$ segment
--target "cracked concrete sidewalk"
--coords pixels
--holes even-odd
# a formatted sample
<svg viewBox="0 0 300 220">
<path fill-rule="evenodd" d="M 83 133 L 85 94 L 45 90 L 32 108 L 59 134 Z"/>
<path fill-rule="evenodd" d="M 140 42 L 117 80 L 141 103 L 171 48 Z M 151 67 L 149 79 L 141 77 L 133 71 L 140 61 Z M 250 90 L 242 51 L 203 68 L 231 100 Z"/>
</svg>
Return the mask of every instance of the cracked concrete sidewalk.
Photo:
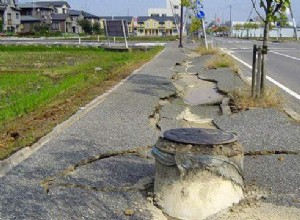
<svg viewBox="0 0 300 220">
<path fill-rule="evenodd" d="M 163 132 L 171 128 L 190 127 L 219 128 L 236 133 L 248 154 L 245 160 L 245 185 L 246 199 L 242 203 L 211 218 L 212 219 L 298 219 L 300 212 L 300 169 L 299 165 L 300 126 L 289 118 L 285 114 L 274 109 L 258 109 L 232 114 L 222 111 L 226 98 L 225 94 L 234 88 L 244 87 L 245 83 L 228 69 L 206 70 L 204 66 L 209 56 L 200 57 L 190 49 L 180 49 L 171 44 L 166 47 L 165 51 L 136 73 L 87 112 L 81 115 L 59 134 L 53 137 L 35 153 L 8 172 L 0 180 L 0 219 L 169 219 L 153 203 L 152 185 L 155 171 L 153 158 L 149 153 L 149 149 Z"/>
</svg>

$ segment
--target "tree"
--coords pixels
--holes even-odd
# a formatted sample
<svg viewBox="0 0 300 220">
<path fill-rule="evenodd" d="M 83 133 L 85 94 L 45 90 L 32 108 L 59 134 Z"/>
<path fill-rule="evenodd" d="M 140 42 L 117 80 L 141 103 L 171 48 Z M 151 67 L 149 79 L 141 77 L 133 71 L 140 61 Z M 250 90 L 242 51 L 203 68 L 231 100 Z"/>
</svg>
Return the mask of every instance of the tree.
<svg viewBox="0 0 300 220">
<path fill-rule="evenodd" d="M 260 8 L 262 8 L 265 14 L 265 16 L 263 16 L 258 12 L 255 0 L 251 0 L 253 7 L 259 16 L 262 20 L 264 24 L 263 44 L 262 59 L 262 80 L 261 84 L 262 94 L 264 93 L 266 70 L 266 66 L 265 62 L 267 54 L 267 49 L 269 36 L 270 24 L 278 19 L 278 16 L 286 11 L 286 9 L 290 7 L 291 1 L 292 0 L 259 0 L 260 5 L 259 3 Z"/>
<path fill-rule="evenodd" d="M 234 29 L 235 29 L 237 33 L 234 35 L 237 37 L 239 37 L 240 30 L 242 30 L 243 26 L 244 25 L 238 23 L 234 25 Z"/>
<path fill-rule="evenodd" d="M 192 20 L 190 28 L 190 32 L 193 33 L 197 32 L 200 28 L 201 30 L 202 22 L 202 21 L 195 17 L 193 17 Z"/>
<path fill-rule="evenodd" d="M 101 32 L 101 27 L 100 22 L 96 21 L 93 25 L 93 33 L 96 34 L 100 34 Z"/>
<path fill-rule="evenodd" d="M 87 34 L 92 34 L 93 29 L 92 24 L 89 20 L 85 19 L 82 19 L 78 21 L 78 24 L 82 27 L 83 31 Z"/>
<path fill-rule="evenodd" d="M 249 38 L 249 32 L 251 28 L 252 30 L 252 23 L 251 22 L 247 22 L 243 24 L 243 29 L 247 31 L 247 38 Z"/>
<path fill-rule="evenodd" d="M 195 8 L 196 0 L 181 0 L 181 8 L 180 23 L 180 36 L 179 47 L 184 47 L 182 46 L 183 30 L 183 15 L 184 17 L 183 11 L 184 7 L 186 7 Z M 201 1 L 203 0 L 199 0 Z"/>
</svg>

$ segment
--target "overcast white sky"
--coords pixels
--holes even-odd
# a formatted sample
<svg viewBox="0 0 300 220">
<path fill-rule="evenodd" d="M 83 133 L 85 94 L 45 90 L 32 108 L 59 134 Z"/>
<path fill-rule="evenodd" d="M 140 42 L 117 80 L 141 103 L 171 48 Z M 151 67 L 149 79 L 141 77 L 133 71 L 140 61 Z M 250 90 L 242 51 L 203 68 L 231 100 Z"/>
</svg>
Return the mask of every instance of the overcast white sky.
<svg viewBox="0 0 300 220">
<path fill-rule="evenodd" d="M 100 16 L 109 15 L 120 16 L 129 14 L 136 17 L 138 16 L 147 15 L 147 8 L 165 7 L 166 3 L 166 0 L 67 0 L 73 9 L 84 10 Z M 229 5 L 232 5 L 232 16 L 233 20 L 244 20 L 248 19 L 250 12 L 252 7 L 251 0 L 203 0 L 204 6 L 208 21 L 214 19 L 215 15 L 219 18 L 226 20 L 229 20 Z M 293 0 L 293 8 L 296 20 L 300 23 L 300 0 Z M 253 12 L 253 17 L 255 17 L 255 12 Z M 20 0 L 24 2 L 29 0 Z"/>
</svg>

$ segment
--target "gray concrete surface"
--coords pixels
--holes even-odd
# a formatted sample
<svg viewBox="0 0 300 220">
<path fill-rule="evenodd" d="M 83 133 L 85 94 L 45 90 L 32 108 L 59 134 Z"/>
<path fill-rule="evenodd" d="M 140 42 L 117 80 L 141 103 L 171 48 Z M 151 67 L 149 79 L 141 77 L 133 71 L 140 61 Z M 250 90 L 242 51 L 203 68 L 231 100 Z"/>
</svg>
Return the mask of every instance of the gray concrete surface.
<svg viewBox="0 0 300 220">
<path fill-rule="evenodd" d="M 129 149 L 154 144 L 161 133 L 151 127 L 148 118 L 161 97 L 166 97 L 175 92 L 170 82 L 173 73 L 170 67 L 174 65 L 175 61 L 182 62 L 184 55 L 179 48 L 169 47 L 162 54 L 107 97 L 102 103 L 72 125 L 58 136 L 54 138 L 28 159 L 24 161 L 0 179 L 0 219 L 77 219 L 81 218 L 94 219 L 128 219 L 123 213 L 124 208 L 132 207 L 131 201 L 146 201 L 146 197 L 141 198 L 141 194 L 136 192 L 120 193 L 89 191 L 76 188 L 60 187 L 53 187 L 47 195 L 41 185 L 41 181 L 50 176 L 54 176 L 71 165 L 90 156 L 110 151 Z M 148 219 L 149 212 L 141 217 L 135 215 L 133 219 Z M 132 168 L 132 175 L 139 179 L 139 174 Z M 102 183 L 110 185 L 112 181 L 106 178 Z M 91 181 L 83 180 L 84 184 Z M 139 170 L 139 166 L 134 167 Z"/>
<path fill-rule="evenodd" d="M 244 176 L 247 190 L 253 186 L 259 190 L 248 193 L 264 203 L 254 209 L 245 209 L 243 204 L 233 212 L 225 210 L 226 214 L 212 219 L 268 219 L 269 203 L 274 210 L 280 206 L 283 213 L 292 213 L 288 215 L 280 214 L 288 219 L 299 219 L 300 179 L 299 154 L 288 154 L 289 150 L 299 152 L 300 142 L 300 124 L 293 121 L 282 112 L 274 109 L 255 109 L 230 115 L 223 115 L 218 104 L 190 106 L 177 96 L 172 77 L 177 71 L 186 71 L 190 73 L 198 73 L 199 78 L 215 82 L 220 92 L 226 92 L 246 85 L 228 69 L 205 70 L 204 65 L 208 57 L 190 57 L 192 46 L 188 49 L 180 49 L 175 45 L 170 44 L 165 51 L 112 92 L 100 103 L 48 142 L 34 154 L 0 178 L 0 219 L 156 219 L 168 219 L 161 214 L 159 218 L 155 213 L 159 210 L 152 205 L 151 194 L 151 179 L 154 175 L 154 162 L 152 156 L 143 151 L 141 155 L 113 155 L 91 161 L 87 159 L 108 153 L 153 145 L 162 132 L 171 128 L 201 126 L 197 123 L 191 124 L 177 117 L 188 108 L 191 114 L 202 119 L 212 118 L 218 128 L 237 134 L 246 151 L 255 153 L 251 156 L 246 156 Z M 190 61 L 193 66 L 176 68 L 175 64 Z M 128 216 L 123 213 L 127 209 L 133 210 L 133 216 Z M 271 151 L 266 155 L 259 155 L 254 154 L 263 150 Z M 155 124 L 149 123 L 152 116 Z M 77 164 L 74 170 L 69 168 Z M 246 196 L 245 204 L 249 201 Z"/>
</svg>

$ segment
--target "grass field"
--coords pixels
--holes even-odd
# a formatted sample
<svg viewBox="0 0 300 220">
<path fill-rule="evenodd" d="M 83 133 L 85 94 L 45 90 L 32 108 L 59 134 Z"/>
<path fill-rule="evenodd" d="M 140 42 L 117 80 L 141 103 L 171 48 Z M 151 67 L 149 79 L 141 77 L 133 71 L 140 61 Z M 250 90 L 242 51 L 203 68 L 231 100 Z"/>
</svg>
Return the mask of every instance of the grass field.
<svg viewBox="0 0 300 220">
<path fill-rule="evenodd" d="M 35 46 L 0 46 L 0 131 L 2 135 L 0 137 L 0 159 L 5 158 L 17 150 L 25 146 L 33 143 L 46 133 L 50 131 L 54 126 L 74 113 L 78 108 L 106 90 L 131 73 L 131 71 L 140 66 L 151 58 L 161 50 L 161 48 L 155 48 L 147 52 L 135 51 L 131 53 L 126 53 L 106 51 L 96 48 L 57 47 Z M 95 72 L 95 67 L 101 67 L 103 71 Z"/>
</svg>

